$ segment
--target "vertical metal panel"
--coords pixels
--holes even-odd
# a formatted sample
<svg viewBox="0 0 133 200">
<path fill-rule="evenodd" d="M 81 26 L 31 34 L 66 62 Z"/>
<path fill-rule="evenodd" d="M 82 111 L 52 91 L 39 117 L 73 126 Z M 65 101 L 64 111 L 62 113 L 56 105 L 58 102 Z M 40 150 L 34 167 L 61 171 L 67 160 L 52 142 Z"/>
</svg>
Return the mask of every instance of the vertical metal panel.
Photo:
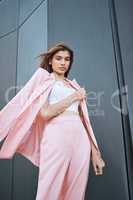
<svg viewBox="0 0 133 200">
<path fill-rule="evenodd" d="M 32 73 L 37 69 L 39 62 L 39 60 L 35 57 L 37 56 L 42 52 L 46 50 L 47 46 L 47 2 L 44 2 L 20 28 L 19 31 L 19 37 L 18 58 L 17 77 L 17 85 L 20 86 L 24 84 L 31 76 Z"/>
<path fill-rule="evenodd" d="M 1 108 L 7 103 L 5 99 L 5 92 L 8 88 L 16 86 L 21 87 L 31 76 L 33 72 L 37 69 L 39 62 L 36 58 L 36 56 L 46 50 L 47 46 L 47 1 L 43 1 L 40 5 L 33 10 L 32 16 L 30 12 L 31 10 L 25 7 L 25 12 L 24 11 L 21 6 L 21 15 L 22 11 L 27 14 L 28 18 L 21 26 L 19 32 L 14 32 L 18 26 L 17 27 L 19 8 L 18 2 L 14 1 L 14 3 L 5 1 L 0 4 L 2 10 L 1 14 L 5 12 L 5 16 L 4 14 L 6 25 L 2 27 L 2 21 L 1 24 L 1 30 L 2 36 L 0 39 L 0 50 L 1 82 L 0 90 L 1 94 Z M 12 160 L 1 161 L 1 168 L 0 172 L 1 176 L 0 185 L 0 199 L 12 200 L 19 199 L 23 199 L 27 200 L 31 199 L 35 199 L 37 187 L 38 169 L 34 166 L 30 162 L 20 155 L 16 154 Z M 10 95 L 10 100 L 15 94 L 15 90 L 11 90 Z M 7 7 L 4 10 L 3 4 Z M 28 10 L 30 15 L 28 15 Z M 10 26 L 8 23 L 9 20 Z M 8 12 L 8 16 L 6 15 Z"/>
<path fill-rule="evenodd" d="M 0 87 L 0 107 L 3 108 L 10 100 L 15 94 L 16 76 L 17 47 L 17 43 L 18 37 L 17 38 L 18 16 L 19 11 L 18 6 L 18 0 L 13 1 L 15 2 L 7 1 L 2 1 L 0 4 L 0 56 L 0 63 L 1 69 L 0 78 L 1 82 Z M 0 178 L 1 176 L 0 183 L 0 199 L 5 199 L 10 200 L 12 199 L 13 189 L 13 160 L 2 159 L 1 161 L 0 159 Z M 1 146 L 2 145 L 4 141 L 2 141 L 0 145 Z"/>
<path fill-rule="evenodd" d="M 132 52 L 133 54 L 133 44 L 132 35 L 133 31 L 132 22 L 133 13 L 132 15 L 133 2 L 129 0 L 127 1 L 118 1 L 120 0 L 115 1 L 111 0 L 113 1 L 110 1 L 112 5 L 112 25 L 114 40 L 114 47 L 116 55 L 116 65 L 118 73 L 118 79 L 120 91 L 120 98 L 122 110 L 122 116 L 123 130 L 125 145 L 126 164 L 127 166 L 128 183 L 129 191 L 129 198 L 133 200 L 133 161 L 132 157 L 133 151 L 133 125 L 132 121 L 133 117 L 132 113 L 133 109 L 132 103 L 133 95 L 132 89 L 133 81 L 132 76 L 133 70 L 132 66 L 133 60 Z"/>
<path fill-rule="evenodd" d="M 7 34 L 17 29 L 17 21 L 18 19 L 17 20 L 19 10 L 18 7 L 18 2 L 20 1 L 16 0 L 12 1 L 6 0 L 0 2 L 0 37 L 2 37 Z"/>
<path fill-rule="evenodd" d="M 15 78 L 16 72 L 16 62 L 17 44 L 17 33 L 15 32 L 1 39 L 0 40 L 0 70 L 1 68 L 0 78 L 1 82 L 0 87 L 0 106 L 1 108 L 8 103 L 9 100 L 13 97 L 15 93 L 15 89 L 14 89 L 16 77 Z"/>
<path fill-rule="evenodd" d="M 109 11 L 108 1 L 104 0 L 100 1 L 96 0 L 76 1 L 71 1 L 71 4 L 67 1 L 58 1 L 50 0 L 48 7 L 48 44 L 51 46 L 60 41 L 64 41 L 74 49 L 75 55 L 75 61 L 70 75 L 77 79 L 80 84 L 85 86 L 90 95 L 88 101 L 88 106 L 90 117 L 94 131 L 104 158 L 106 162 L 106 167 L 104 175 L 101 177 L 95 177 L 91 167 L 90 175 L 88 181 L 88 185 L 86 193 L 86 199 L 94 200 L 101 199 L 109 199 L 107 200 L 117 199 L 128 200 L 128 188 L 126 168 L 124 143 L 123 128 L 121 118 L 121 114 L 119 110 L 120 106 L 118 91 L 119 90 L 117 76 L 113 42 Z"/>
<path fill-rule="evenodd" d="M 17 34 L 18 33 L 14 32 L 0 39 L 0 78 L 1 82 L 0 87 L 0 105 L 1 109 L 6 105 L 15 94 L 15 90 L 16 70 L 16 63 L 17 43 Z M 12 160 L 0 160 L 0 199 L 2 199 L 11 200 L 12 192 L 12 178 L 13 174 L 12 172 L 13 168 L 12 164 Z M 2 140 L 2 142 L 1 145 L 3 142 Z"/>
<path fill-rule="evenodd" d="M 33 73 L 37 68 L 39 63 L 39 61 L 36 57 L 41 53 L 46 50 L 47 46 L 47 1 L 45 1 L 38 7 L 19 29 L 18 51 L 17 75 L 17 84 L 18 88 L 21 88 L 29 79 Z M 20 155 L 17 153 L 14 158 L 13 173 L 14 177 L 13 184 L 13 200 L 30 200 L 35 199 L 37 189 L 38 169 L 28 160 L 24 158 Z"/>
<path fill-rule="evenodd" d="M 35 10 L 39 8 L 37 7 L 40 7 L 40 3 L 41 4 L 46 0 L 39 0 L 35 1 L 31 0 L 20 0 L 20 14 L 19 23 L 21 26 L 22 22 L 23 24 L 25 20 L 30 17 Z"/>
</svg>

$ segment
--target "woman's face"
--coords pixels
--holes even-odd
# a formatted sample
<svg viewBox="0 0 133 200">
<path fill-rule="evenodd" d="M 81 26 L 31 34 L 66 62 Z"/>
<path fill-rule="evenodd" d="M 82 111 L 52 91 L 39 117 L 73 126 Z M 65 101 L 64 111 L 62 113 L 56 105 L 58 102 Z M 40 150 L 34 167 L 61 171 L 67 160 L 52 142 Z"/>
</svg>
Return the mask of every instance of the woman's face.
<svg viewBox="0 0 133 200">
<path fill-rule="evenodd" d="M 61 50 L 59 51 L 54 54 L 51 62 L 53 71 L 54 72 L 60 75 L 64 75 L 67 70 L 69 69 L 70 63 L 70 58 L 71 60 L 70 55 L 70 53 L 66 50 L 62 51 L 64 50 Z"/>
</svg>

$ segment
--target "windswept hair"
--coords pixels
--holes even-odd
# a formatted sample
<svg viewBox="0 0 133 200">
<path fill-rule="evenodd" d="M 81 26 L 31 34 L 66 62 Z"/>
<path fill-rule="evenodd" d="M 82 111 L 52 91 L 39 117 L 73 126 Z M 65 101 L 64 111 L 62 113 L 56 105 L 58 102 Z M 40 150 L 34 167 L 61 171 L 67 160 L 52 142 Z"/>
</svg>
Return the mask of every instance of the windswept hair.
<svg viewBox="0 0 133 200">
<path fill-rule="evenodd" d="M 52 67 L 53 66 L 49 63 L 52 59 L 55 53 L 57 53 L 59 51 L 65 51 L 67 50 L 69 52 L 70 56 L 70 63 L 69 68 L 65 74 L 63 75 L 66 77 L 67 77 L 71 68 L 73 61 L 73 59 L 74 55 L 73 50 L 70 49 L 65 43 L 61 42 L 59 43 L 58 43 L 54 46 L 52 48 L 48 49 L 48 51 L 43 53 L 36 57 L 40 57 L 41 58 L 41 62 L 39 66 L 40 67 L 46 70 L 51 73 L 52 71 L 53 73 Z"/>
</svg>

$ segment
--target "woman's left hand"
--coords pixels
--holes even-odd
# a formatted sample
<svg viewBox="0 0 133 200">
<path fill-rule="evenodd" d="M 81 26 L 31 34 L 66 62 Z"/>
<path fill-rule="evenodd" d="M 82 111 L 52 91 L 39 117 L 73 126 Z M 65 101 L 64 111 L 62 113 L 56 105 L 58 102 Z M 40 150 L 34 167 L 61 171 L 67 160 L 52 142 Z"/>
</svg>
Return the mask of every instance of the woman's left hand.
<svg viewBox="0 0 133 200">
<path fill-rule="evenodd" d="M 98 175 L 102 175 L 103 173 L 103 167 L 105 167 L 105 163 L 102 158 L 100 152 L 99 152 L 94 148 L 92 148 L 91 157 L 92 155 L 92 162 L 95 174 Z"/>
</svg>

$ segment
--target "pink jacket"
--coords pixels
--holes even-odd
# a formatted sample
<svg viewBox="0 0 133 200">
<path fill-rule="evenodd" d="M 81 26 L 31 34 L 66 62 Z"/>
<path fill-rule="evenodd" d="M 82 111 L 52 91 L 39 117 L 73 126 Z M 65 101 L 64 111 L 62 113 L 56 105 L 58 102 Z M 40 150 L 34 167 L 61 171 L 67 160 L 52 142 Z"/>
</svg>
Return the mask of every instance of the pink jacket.
<svg viewBox="0 0 133 200">
<path fill-rule="evenodd" d="M 15 153 L 16 152 L 20 153 L 31 161 L 35 166 L 39 167 L 40 148 L 40 144 L 42 136 L 42 132 L 44 131 L 47 122 L 43 119 L 38 114 L 41 108 L 44 104 L 55 82 L 55 78 L 54 74 L 47 71 L 41 68 L 38 68 L 31 78 L 25 85 L 8 103 L 0 112 L 0 143 L 5 137 L 5 139 L 0 150 L 0 159 L 7 159 L 12 158 Z M 88 114 L 88 112 L 85 100 L 81 100 L 80 107 L 83 114 L 82 118 L 89 137 L 99 152 L 100 152 L 99 148 L 92 129 Z M 80 86 L 75 79 L 72 80 L 66 79 L 72 87 L 76 89 L 80 88 Z"/>
</svg>

